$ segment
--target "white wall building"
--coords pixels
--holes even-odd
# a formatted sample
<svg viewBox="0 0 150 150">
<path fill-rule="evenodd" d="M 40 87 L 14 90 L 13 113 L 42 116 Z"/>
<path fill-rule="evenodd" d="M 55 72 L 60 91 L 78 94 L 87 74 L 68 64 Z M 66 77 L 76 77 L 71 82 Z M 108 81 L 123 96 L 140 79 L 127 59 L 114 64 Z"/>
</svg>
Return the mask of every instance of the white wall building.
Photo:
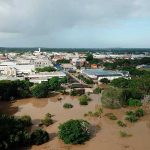
<svg viewBox="0 0 150 150">
<path fill-rule="evenodd" d="M 33 64 L 34 64 L 36 68 L 40 68 L 49 66 L 53 66 L 52 62 L 47 58 L 41 58 L 43 59 L 39 59 L 33 60 Z"/>
<path fill-rule="evenodd" d="M 104 78 L 106 78 L 110 80 L 111 80 L 122 77 L 127 78 L 129 78 L 129 72 L 123 71 L 114 71 L 99 69 L 84 69 L 86 70 L 81 70 L 81 74 L 88 77 L 92 79 L 97 79 L 98 81 Z"/>
<path fill-rule="evenodd" d="M 2 72 L 2 74 L 6 75 L 7 76 L 11 76 L 16 77 L 17 73 L 16 68 L 7 66 L 7 68 L 6 66 Z"/>
<path fill-rule="evenodd" d="M 7 75 L 8 73 L 9 75 L 11 71 L 13 76 L 14 74 L 14 70 L 16 70 L 16 74 L 18 75 L 19 74 L 31 74 L 35 69 L 35 65 L 23 65 L 17 64 L 14 62 L 4 62 L 0 64 L 0 71 L 1 73 Z"/>
<path fill-rule="evenodd" d="M 30 82 L 37 83 L 41 83 L 43 81 L 49 81 L 47 80 L 53 77 L 56 77 L 61 78 L 66 77 L 66 74 L 64 72 L 58 71 L 54 71 L 56 72 L 45 72 L 35 73 L 25 76 L 25 78 L 28 78 Z"/>
</svg>

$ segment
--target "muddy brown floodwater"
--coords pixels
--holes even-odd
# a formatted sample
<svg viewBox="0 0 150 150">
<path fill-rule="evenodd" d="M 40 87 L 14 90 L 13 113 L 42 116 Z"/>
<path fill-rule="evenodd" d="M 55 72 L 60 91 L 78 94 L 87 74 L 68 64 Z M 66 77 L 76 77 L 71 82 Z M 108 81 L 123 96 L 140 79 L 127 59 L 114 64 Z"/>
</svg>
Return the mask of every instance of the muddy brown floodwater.
<svg viewBox="0 0 150 150">
<path fill-rule="evenodd" d="M 40 121 L 46 113 L 50 113 L 55 116 L 53 118 L 55 123 L 44 129 L 49 132 L 50 137 L 50 141 L 42 145 L 38 146 L 32 146 L 29 150 L 150 150 L 150 116 L 146 115 L 137 122 L 133 124 L 127 122 L 127 127 L 125 128 L 119 127 L 116 122 L 109 119 L 103 115 L 111 111 L 116 115 L 118 119 L 122 120 L 124 119 L 124 115 L 128 108 L 124 108 L 116 110 L 104 109 L 103 113 L 102 118 L 96 118 L 84 117 L 84 114 L 90 111 L 94 111 L 97 105 L 101 104 L 99 103 L 100 95 L 90 94 L 91 100 L 87 106 L 80 106 L 78 101 L 78 97 L 74 97 L 61 95 L 54 96 L 50 98 L 40 99 L 31 98 L 27 99 L 18 100 L 12 103 L 8 102 L 4 102 L 0 104 L 0 109 L 9 114 L 13 114 L 17 116 L 26 115 L 31 115 L 33 122 L 33 129 L 37 128 Z M 59 123 L 60 124 L 70 119 L 84 119 L 88 121 L 92 124 L 92 134 L 93 132 L 92 138 L 83 145 L 65 145 L 62 141 L 58 139 L 57 135 Z M 119 131 L 125 131 L 133 135 L 130 137 L 120 137 Z M 71 109 L 64 109 L 63 104 L 67 102 L 75 106 Z M 58 97 L 62 97 L 62 101 L 58 101 Z"/>
</svg>

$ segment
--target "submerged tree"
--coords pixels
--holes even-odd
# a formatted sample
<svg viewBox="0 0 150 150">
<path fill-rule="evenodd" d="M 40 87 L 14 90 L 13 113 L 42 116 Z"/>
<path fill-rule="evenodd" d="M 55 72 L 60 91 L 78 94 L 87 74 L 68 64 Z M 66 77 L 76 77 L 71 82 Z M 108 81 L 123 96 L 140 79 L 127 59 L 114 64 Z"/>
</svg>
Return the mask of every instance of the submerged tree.
<svg viewBox="0 0 150 150">
<path fill-rule="evenodd" d="M 60 138 L 61 139 L 67 144 L 81 144 L 88 140 L 90 138 L 89 125 L 90 125 L 87 121 L 81 120 L 70 120 L 64 123 L 59 126 L 59 130 L 58 134 Z"/>
</svg>

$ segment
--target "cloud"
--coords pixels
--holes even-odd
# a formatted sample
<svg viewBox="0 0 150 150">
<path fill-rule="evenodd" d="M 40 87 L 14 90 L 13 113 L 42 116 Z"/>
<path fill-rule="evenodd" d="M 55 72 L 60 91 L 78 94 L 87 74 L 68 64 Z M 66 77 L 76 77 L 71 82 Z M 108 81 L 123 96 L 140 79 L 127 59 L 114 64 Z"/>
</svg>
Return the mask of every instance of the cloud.
<svg viewBox="0 0 150 150">
<path fill-rule="evenodd" d="M 48 36 L 46 35 L 53 36 L 54 33 L 58 33 L 64 30 L 68 30 L 74 28 L 86 28 L 93 27 L 102 28 L 114 26 L 121 22 L 121 21 L 136 18 L 142 18 L 150 16 L 150 0 L 0 0 L 0 33 L 6 33 L 7 35 L 12 34 L 16 36 Z"/>
<path fill-rule="evenodd" d="M 76 26 L 87 26 L 94 25 L 94 26 L 98 25 L 100 26 L 104 24 L 106 25 L 112 23 L 121 19 L 125 19 L 133 17 L 138 17 L 149 14 L 148 2 L 149 4 L 150 2 L 147 0 L 91 0 L 0 0 L 0 21 L 1 19 L 0 30 L 2 32 L 12 32 L 38 34 L 36 33 L 42 34 L 46 34 L 49 32 L 56 31 L 65 28 L 70 28 Z"/>
</svg>

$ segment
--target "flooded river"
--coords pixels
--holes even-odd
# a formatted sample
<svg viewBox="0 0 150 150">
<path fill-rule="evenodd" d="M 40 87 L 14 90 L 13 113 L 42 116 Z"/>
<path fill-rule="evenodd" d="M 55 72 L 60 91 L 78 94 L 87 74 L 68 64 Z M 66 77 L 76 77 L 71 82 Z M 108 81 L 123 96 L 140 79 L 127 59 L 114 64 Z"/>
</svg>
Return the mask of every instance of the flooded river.
<svg viewBox="0 0 150 150">
<path fill-rule="evenodd" d="M 92 94 L 90 96 L 92 100 L 87 106 L 80 106 L 79 104 L 78 97 L 73 97 L 65 95 L 59 95 L 48 98 L 42 99 L 31 98 L 27 99 L 18 100 L 14 102 L 0 102 L 0 110 L 6 113 L 16 115 L 14 116 L 29 115 L 32 117 L 33 123 L 33 129 L 38 127 L 39 121 L 43 118 L 46 113 L 50 113 L 55 116 L 53 118 L 55 123 L 44 129 L 49 132 L 50 137 L 50 141 L 40 146 L 33 146 L 29 149 L 34 150 L 150 150 L 150 117 L 148 114 L 135 123 L 134 124 L 128 123 L 126 128 L 119 127 L 115 121 L 110 120 L 104 116 L 105 113 L 112 112 L 116 115 L 118 119 L 122 120 L 124 119 L 124 115 L 128 108 L 117 109 L 119 110 L 114 110 L 104 109 L 104 114 L 103 112 L 102 118 L 94 118 L 84 117 L 84 114 L 90 111 L 95 111 L 96 106 L 100 104 L 99 100 L 101 96 Z M 83 145 L 65 145 L 62 141 L 58 139 L 57 134 L 59 124 L 70 119 L 85 119 L 91 123 L 93 127 L 93 133 L 92 138 Z M 124 138 L 119 136 L 119 131 L 125 131 L 133 135 L 132 136 Z M 67 102 L 75 106 L 71 109 L 64 109 L 62 105 Z M 61 96 L 62 100 L 58 101 Z"/>
</svg>

